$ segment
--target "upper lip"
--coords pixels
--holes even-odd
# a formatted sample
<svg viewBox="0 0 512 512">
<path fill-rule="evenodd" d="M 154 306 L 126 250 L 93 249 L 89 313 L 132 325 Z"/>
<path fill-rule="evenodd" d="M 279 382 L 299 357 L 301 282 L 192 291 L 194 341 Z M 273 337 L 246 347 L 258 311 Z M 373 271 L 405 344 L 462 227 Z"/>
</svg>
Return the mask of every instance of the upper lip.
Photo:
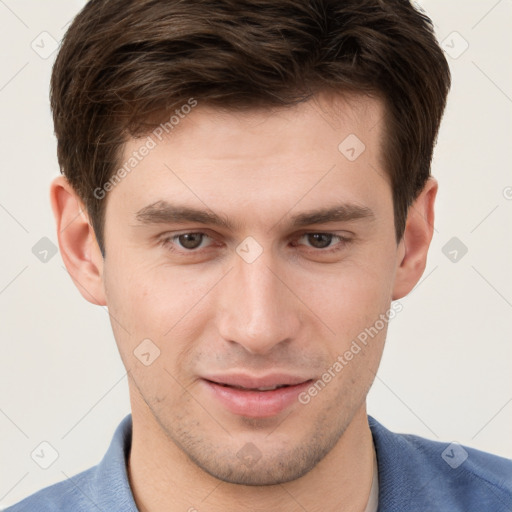
<svg viewBox="0 0 512 512">
<path fill-rule="evenodd" d="M 301 384 L 312 379 L 308 378 L 286 374 L 271 374 L 260 376 L 238 373 L 230 374 L 205 376 L 203 379 L 219 384 L 241 387 L 251 389 L 253 389 L 289 385 L 287 386 Z"/>
</svg>

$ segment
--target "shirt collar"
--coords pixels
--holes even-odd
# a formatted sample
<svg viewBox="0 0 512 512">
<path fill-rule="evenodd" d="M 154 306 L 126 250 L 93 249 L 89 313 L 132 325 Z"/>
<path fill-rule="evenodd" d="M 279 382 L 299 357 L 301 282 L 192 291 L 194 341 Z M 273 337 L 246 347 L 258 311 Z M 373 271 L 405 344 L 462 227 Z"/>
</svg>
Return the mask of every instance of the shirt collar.
<svg viewBox="0 0 512 512">
<path fill-rule="evenodd" d="M 122 421 L 117 428 L 107 452 L 96 468 L 91 486 L 91 491 L 93 494 L 90 498 L 98 507 L 101 510 L 107 510 L 110 512 L 138 512 L 130 486 L 127 470 L 127 464 L 129 457 L 131 447 L 132 433 L 132 419 L 130 413 Z"/>
</svg>

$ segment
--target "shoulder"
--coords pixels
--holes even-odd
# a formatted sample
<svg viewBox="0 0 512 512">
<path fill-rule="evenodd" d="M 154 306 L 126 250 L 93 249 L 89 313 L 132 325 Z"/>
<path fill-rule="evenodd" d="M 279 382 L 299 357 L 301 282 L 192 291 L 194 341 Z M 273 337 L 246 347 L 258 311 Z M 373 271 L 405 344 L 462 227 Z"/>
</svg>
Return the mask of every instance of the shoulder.
<svg viewBox="0 0 512 512">
<path fill-rule="evenodd" d="M 512 502 L 512 460 L 487 453 L 456 443 L 434 441 L 413 435 L 392 433 L 371 417 L 369 421 L 379 461 L 379 481 L 382 493 L 378 493 L 385 504 L 388 500 L 398 510 L 405 510 L 405 506 L 413 506 L 440 511 L 472 511 L 491 510 L 495 512 L 510 511 Z"/>
<path fill-rule="evenodd" d="M 9 508 L 4 512 L 96 512 L 101 509 L 110 512 L 133 512 L 137 510 L 130 487 L 126 468 L 127 460 L 131 445 L 132 426 L 131 415 L 127 415 L 118 426 L 107 451 L 99 464 L 74 476 L 38 491 L 20 502 Z"/>
<path fill-rule="evenodd" d="M 87 496 L 90 496 L 90 492 L 95 475 L 96 466 L 67 479 L 57 483 L 38 491 L 24 499 L 18 503 L 4 510 L 4 512 L 54 512 L 66 510 L 71 510 L 74 512 L 87 512 L 97 509 L 92 501 L 87 502 Z"/>
</svg>

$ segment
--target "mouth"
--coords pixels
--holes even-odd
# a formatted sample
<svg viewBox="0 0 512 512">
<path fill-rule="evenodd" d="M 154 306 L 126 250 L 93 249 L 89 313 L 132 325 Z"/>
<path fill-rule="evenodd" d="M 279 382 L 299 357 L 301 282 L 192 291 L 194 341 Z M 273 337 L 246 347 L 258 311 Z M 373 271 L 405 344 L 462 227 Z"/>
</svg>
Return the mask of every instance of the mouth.
<svg viewBox="0 0 512 512">
<path fill-rule="evenodd" d="M 233 414 L 250 418 L 267 418 L 278 415 L 298 401 L 298 395 L 313 382 L 313 379 L 306 379 L 299 377 L 283 375 L 273 375 L 262 377 L 253 377 L 241 374 L 202 378 L 203 382 L 213 397 L 216 403 Z"/>
<path fill-rule="evenodd" d="M 243 386 L 233 385 L 229 385 L 227 384 L 210 381 L 214 384 L 220 385 L 221 386 L 230 388 L 243 390 L 248 391 L 271 391 L 285 387 L 289 387 L 291 386 L 287 384 L 283 384 L 274 386 L 259 387 L 253 388 L 248 388 Z"/>
</svg>

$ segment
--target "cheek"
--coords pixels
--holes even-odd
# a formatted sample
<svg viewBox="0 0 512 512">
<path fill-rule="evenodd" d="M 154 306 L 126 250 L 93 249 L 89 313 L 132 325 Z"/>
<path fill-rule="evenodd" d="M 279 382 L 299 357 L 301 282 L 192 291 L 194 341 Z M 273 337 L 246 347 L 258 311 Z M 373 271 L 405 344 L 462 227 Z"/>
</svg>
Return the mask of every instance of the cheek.
<svg viewBox="0 0 512 512">
<path fill-rule="evenodd" d="M 109 309 L 125 321 L 131 327 L 130 331 L 140 332 L 146 329 L 150 329 L 152 333 L 162 337 L 172 326 L 179 314 L 184 314 L 186 306 L 193 300 L 193 288 L 181 279 L 179 273 L 163 269 L 153 268 L 141 262 L 124 259 L 118 262 L 112 261 L 106 266 L 105 277 Z"/>
<path fill-rule="evenodd" d="M 309 295 L 312 301 L 316 301 L 322 321 L 334 331 L 334 335 L 327 334 L 324 347 L 326 351 L 326 372 L 322 378 L 330 379 L 329 392 L 322 395 L 318 403 L 327 407 L 343 403 L 346 408 L 358 407 L 366 395 L 373 381 L 379 365 L 387 331 L 391 311 L 391 289 L 394 273 L 392 262 L 383 258 L 380 262 L 374 261 L 368 265 L 358 264 L 345 267 L 325 282 L 329 285 L 316 287 Z"/>
<path fill-rule="evenodd" d="M 335 271 L 323 276 L 311 275 L 309 279 L 301 278 L 303 289 L 302 293 L 313 311 L 317 312 L 320 319 L 334 331 L 337 343 L 342 345 L 348 343 L 363 330 L 374 324 L 381 314 L 386 313 L 390 306 L 394 276 L 393 251 L 382 251 L 380 257 L 370 257 L 366 262 L 362 258 L 356 262 L 352 261 L 338 267 Z M 389 254 L 389 257 L 383 257 L 382 254 Z"/>
<path fill-rule="evenodd" d="M 150 339 L 160 352 L 158 360 L 169 366 L 175 359 L 180 359 L 194 347 L 194 340 L 198 338 L 204 325 L 206 301 L 201 300 L 212 286 L 212 277 L 200 276 L 190 270 L 177 271 L 163 266 L 153 268 L 143 264 L 131 263 L 125 259 L 120 265 L 109 264 L 104 271 L 108 305 L 112 326 L 119 349 L 125 362 L 132 366 L 133 354 L 144 340 Z"/>
</svg>

